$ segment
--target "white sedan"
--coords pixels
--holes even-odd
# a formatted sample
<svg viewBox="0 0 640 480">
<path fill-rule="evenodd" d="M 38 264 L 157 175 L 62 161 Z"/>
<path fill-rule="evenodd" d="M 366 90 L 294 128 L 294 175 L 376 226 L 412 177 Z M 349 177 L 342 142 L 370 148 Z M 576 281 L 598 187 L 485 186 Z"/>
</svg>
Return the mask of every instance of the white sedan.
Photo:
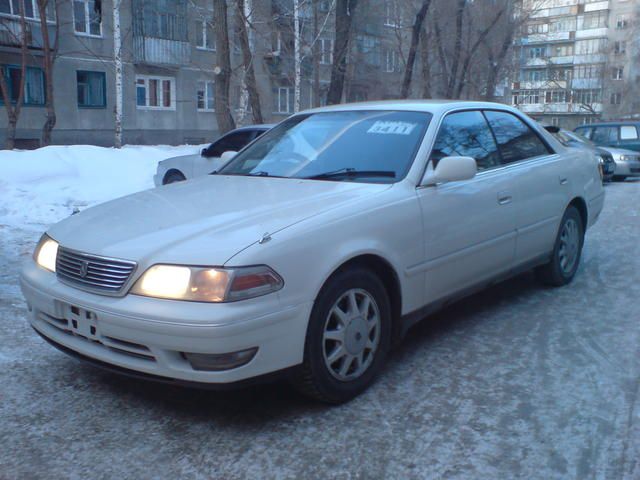
<svg viewBox="0 0 640 480">
<path fill-rule="evenodd" d="M 154 176 L 154 185 L 159 186 L 177 182 L 213 173 L 225 164 L 227 159 L 222 157 L 224 152 L 237 152 L 270 129 L 274 125 L 263 124 L 240 127 L 227 133 L 198 153 L 173 157 L 158 162 L 157 170 Z"/>
<path fill-rule="evenodd" d="M 491 103 L 439 101 L 390 101 L 327 107 L 296 114 L 278 125 L 233 158 L 218 174 L 142 192 L 85 210 L 51 227 L 22 271 L 21 286 L 28 305 L 31 325 L 41 336 L 66 353 L 125 374 L 169 382 L 221 386 L 284 373 L 301 391 L 326 402 L 343 402 L 363 391 L 382 369 L 391 347 L 416 321 L 453 300 L 532 267 L 543 282 L 560 287 L 570 282 L 578 270 L 585 233 L 603 209 L 604 194 L 596 158 L 589 152 L 565 148 L 540 126 L 513 108 Z"/>
</svg>

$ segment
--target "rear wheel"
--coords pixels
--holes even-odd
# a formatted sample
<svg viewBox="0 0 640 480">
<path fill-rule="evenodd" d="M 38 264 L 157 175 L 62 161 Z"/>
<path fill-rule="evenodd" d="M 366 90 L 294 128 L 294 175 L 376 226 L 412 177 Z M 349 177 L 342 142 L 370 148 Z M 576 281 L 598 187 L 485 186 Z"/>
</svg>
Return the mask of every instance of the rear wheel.
<svg viewBox="0 0 640 480">
<path fill-rule="evenodd" d="M 165 175 L 165 176 L 163 180 L 163 185 L 184 181 L 186 180 L 186 178 L 180 171 L 174 170 L 169 172 Z"/>
<path fill-rule="evenodd" d="M 304 394 L 328 403 L 341 403 L 351 399 L 366 389 L 383 367 L 390 347 L 391 329 L 391 312 L 389 298 L 383 284 L 375 274 L 363 268 L 354 268 L 337 273 L 324 286 L 313 307 L 307 331 L 303 364 L 294 378 L 294 386 Z"/>
<path fill-rule="evenodd" d="M 580 263 L 581 253 L 584 242 L 584 227 L 581 215 L 575 207 L 569 206 L 566 210 L 560 225 L 555 244 L 553 253 L 550 262 L 536 269 L 536 274 L 539 280 L 546 285 L 555 286 L 562 286 L 571 282 L 575 276 Z"/>
</svg>

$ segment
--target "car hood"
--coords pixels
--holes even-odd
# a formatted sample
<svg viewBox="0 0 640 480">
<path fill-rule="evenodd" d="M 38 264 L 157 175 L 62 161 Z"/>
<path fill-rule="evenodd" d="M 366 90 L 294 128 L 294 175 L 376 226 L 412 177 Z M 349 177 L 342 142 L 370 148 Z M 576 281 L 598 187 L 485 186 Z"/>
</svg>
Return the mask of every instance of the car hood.
<svg viewBox="0 0 640 480">
<path fill-rule="evenodd" d="M 615 156 L 626 155 L 630 155 L 637 156 L 638 152 L 626 149 L 617 148 L 604 146 L 599 146 L 598 148 L 600 149 L 608 152 Z"/>
<path fill-rule="evenodd" d="M 208 175 L 191 181 L 177 183 L 127 196 L 93 207 L 70 217 L 53 226 L 47 233 L 65 247 L 93 254 L 137 261 L 142 264 L 159 262 L 193 264 L 222 265 L 239 251 L 260 240 L 265 233 L 273 234 L 293 224 L 366 196 L 373 195 L 388 189 L 390 185 L 239 176 Z"/>
</svg>

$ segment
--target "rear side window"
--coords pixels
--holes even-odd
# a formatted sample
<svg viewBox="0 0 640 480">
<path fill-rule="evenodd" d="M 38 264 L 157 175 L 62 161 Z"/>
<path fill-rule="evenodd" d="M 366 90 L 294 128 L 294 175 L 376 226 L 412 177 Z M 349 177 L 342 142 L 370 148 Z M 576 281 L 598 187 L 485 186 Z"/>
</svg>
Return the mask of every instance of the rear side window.
<svg viewBox="0 0 640 480">
<path fill-rule="evenodd" d="M 580 128 L 580 127 L 575 129 L 575 132 L 583 136 L 588 139 L 591 139 L 592 135 L 592 128 L 588 128 L 584 127 Z"/>
<path fill-rule="evenodd" d="M 464 111 L 466 112 L 453 113 L 446 116 L 441 125 L 430 157 L 435 167 L 440 159 L 449 156 L 467 156 L 475 159 L 479 170 L 483 170 L 500 165 L 500 157 L 496 143 L 484 117 L 480 111 Z"/>
<path fill-rule="evenodd" d="M 636 127 L 631 125 L 632 126 L 621 126 L 620 133 L 620 139 L 623 140 L 634 140 L 638 139 L 638 133 Z"/>
<path fill-rule="evenodd" d="M 219 157 L 226 151 L 238 151 L 245 147 L 254 138 L 255 132 L 248 130 L 242 130 L 244 131 L 234 132 L 227 135 L 212 144 L 207 151 L 207 155 L 211 157 Z"/>
<path fill-rule="evenodd" d="M 617 142 L 618 140 L 618 127 L 595 127 L 592 134 L 591 140 L 595 143 L 599 145 L 604 145 Z"/>
<path fill-rule="evenodd" d="M 485 111 L 485 114 L 497 141 L 502 157 L 503 163 L 507 164 L 552 153 L 536 132 L 514 115 L 507 112 L 489 111 Z"/>
</svg>

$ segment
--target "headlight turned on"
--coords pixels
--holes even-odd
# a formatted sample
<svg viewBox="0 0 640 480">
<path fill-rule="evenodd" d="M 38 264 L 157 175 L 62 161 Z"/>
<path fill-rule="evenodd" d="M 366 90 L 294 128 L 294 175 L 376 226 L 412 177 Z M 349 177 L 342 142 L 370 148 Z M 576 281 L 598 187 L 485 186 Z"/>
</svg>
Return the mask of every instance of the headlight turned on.
<svg viewBox="0 0 640 480">
<path fill-rule="evenodd" d="M 238 301 L 261 296 L 280 290 L 284 284 L 282 278 L 267 265 L 247 267 L 229 268 L 199 267 L 175 265 L 154 265 L 145 272 L 132 288 L 131 293 L 143 296 L 166 299 L 217 303 Z"/>
<path fill-rule="evenodd" d="M 56 263 L 59 244 L 47 235 L 44 233 L 35 249 L 33 257 L 35 262 L 41 267 L 52 272 L 56 272 Z"/>
</svg>

